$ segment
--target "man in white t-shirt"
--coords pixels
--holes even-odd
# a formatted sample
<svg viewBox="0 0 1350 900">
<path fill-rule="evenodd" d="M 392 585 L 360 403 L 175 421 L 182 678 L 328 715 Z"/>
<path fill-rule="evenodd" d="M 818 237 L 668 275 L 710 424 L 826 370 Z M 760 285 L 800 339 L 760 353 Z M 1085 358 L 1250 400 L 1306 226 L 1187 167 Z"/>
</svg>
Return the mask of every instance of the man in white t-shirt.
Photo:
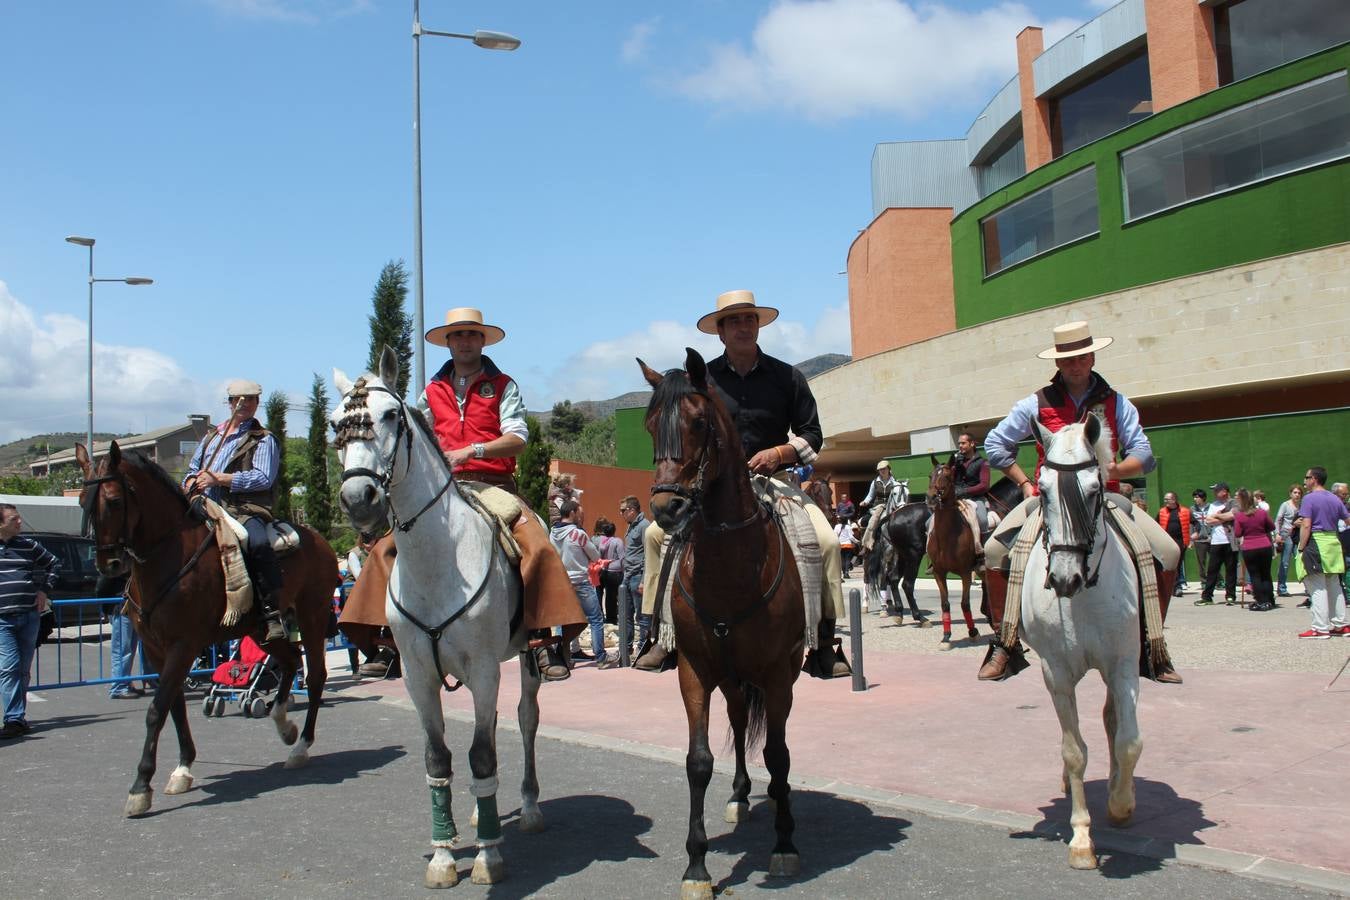
<svg viewBox="0 0 1350 900">
<path fill-rule="evenodd" d="M 1233 605 L 1236 601 L 1238 551 L 1232 540 L 1232 527 L 1233 515 L 1228 483 L 1220 481 L 1210 486 L 1215 492 L 1215 499 L 1206 507 L 1205 522 L 1212 527 L 1208 557 L 1208 564 L 1201 597 L 1194 602 L 1196 606 L 1212 605 L 1214 592 L 1221 568 L 1224 572 L 1226 604 Z"/>
</svg>

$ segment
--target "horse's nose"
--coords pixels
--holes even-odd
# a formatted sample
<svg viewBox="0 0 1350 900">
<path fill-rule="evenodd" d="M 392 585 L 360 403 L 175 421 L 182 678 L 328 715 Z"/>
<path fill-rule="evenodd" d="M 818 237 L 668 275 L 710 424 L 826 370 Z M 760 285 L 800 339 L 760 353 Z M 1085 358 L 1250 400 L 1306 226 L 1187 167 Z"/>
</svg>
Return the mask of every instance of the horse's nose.
<svg viewBox="0 0 1350 900">
<path fill-rule="evenodd" d="M 1052 586 L 1060 597 L 1069 598 L 1074 597 L 1083 585 L 1084 581 L 1083 576 L 1076 572 L 1066 576 L 1052 577 Z"/>
</svg>

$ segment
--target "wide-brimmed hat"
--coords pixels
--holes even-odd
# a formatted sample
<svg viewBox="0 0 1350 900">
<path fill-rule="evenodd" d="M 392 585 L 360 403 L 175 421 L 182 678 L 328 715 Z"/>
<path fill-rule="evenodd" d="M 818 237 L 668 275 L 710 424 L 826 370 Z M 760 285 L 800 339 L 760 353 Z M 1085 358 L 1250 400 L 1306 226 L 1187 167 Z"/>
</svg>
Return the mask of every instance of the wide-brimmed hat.
<svg viewBox="0 0 1350 900">
<path fill-rule="evenodd" d="M 502 328 L 484 323 L 481 311 L 470 307 L 462 307 L 449 310 L 446 315 L 446 324 L 429 330 L 425 336 L 426 341 L 441 346 L 448 346 L 448 334 L 457 331 L 475 331 L 484 335 L 484 346 L 495 344 L 504 339 L 506 334 Z"/>
<path fill-rule="evenodd" d="M 1077 321 L 1056 327 L 1053 331 L 1055 345 L 1037 354 L 1038 358 L 1047 359 L 1067 358 L 1096 352 L 1112 343 L 1113 339 L 1109 337 L 1093 339 L 1088 323 L 1084 321 Z"/>
<path fill-rule="evenodd" d="M 238 397 L 252 396 L 257 397 L 261 395 L 262 391 L 261 385 L 256 382 L 245 379 L 233 379 L 227 385 L 227 397 L 233 398 Z"/>
<path fill-rule="evenodd" d="M 753 292 L 746 290 L 732 290 L 717 296 L 715 311 L 702 316 L 698 321 L 697 326 L 700 331 L 709 334 L 718 334 L 717 325 L 722 318 L 751 310 L 756 313 L 761 327 L 773 322 L 780 312 L 775 308 L 756 305 Z"/>
<path fill-rule="evenodd" d="M 880 470 L 884 468 L 890 469 L 890 465 L 889 460 L 883 459 L 878 461 L 876 465 L 876 469 Z"/>
</svg>

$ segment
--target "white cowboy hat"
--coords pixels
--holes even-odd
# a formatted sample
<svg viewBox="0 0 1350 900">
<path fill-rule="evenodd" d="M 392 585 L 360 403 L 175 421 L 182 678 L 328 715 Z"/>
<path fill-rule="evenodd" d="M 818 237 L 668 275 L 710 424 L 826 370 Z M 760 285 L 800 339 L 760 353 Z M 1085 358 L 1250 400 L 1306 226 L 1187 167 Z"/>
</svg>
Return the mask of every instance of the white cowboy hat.
<svg viewBox="0 0 1350 900">
<path fill-rule="evenodd" d="M 227 386 L 227 397 L 231 398 L 252 396 L 257 398 L 262 392 L 262 387 L 256 382 L 245 379 L 234 379 L 229 382 Z"/>
<path fill-rule="evenodd" d="M 1036 355 L 1041 359 L 1056 359 L 1073 357 L 1095 352 L 1111 344 L 1114 338 L 1107 337 L 1093 340 L 1088 323 L 1084 321 L 1078 321 L 1055 327 L 1053 333 L 1055 342 L 1053 346 L 1044 350 Z"/>
<path fill-rule="evenodd" d="M 876 468 L 878 471 L 884 468 L 889 470 L 890 465 L 888 460 L 882 459 L 876 464 Z"/>
<path fill-rule="evenodd" d="M 485 324 L 480 310 L 468 307 L 450 309 L 446 315 L 446 324 L 429 330 L 425 336 L 426 341 L 441 346 L 448 346 L 448 334 L 457 331 L 476 331 L 484 336 L 484 346 L 492 345 L 504 339 L 506 335 L 505 331 L 497 326 Z"/>
<path fill-rule="evenodd" d="M 755 310 L 761 327 L 771 323 L 777 318 L 779 311 L 775 308 L 756 305 L 753 292 L 746 290 L 732 290 L 717 296 L 715 311 L 702 316 L 698 321 L 697 326 L 700 331 L 709 334 L 718 334 L 717 325 L 722 318 L 749 310 Z"/>
</svg>

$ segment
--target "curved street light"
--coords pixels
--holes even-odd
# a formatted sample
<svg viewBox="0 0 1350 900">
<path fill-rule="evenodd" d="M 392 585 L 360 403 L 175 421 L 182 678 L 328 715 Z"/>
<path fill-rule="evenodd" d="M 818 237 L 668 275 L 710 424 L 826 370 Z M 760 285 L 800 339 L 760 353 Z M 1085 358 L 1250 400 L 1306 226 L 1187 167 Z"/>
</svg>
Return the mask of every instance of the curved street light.
<svg viewBox="0 0 1350 900">
<path fill-rule="evenodd" d="M 424 277 L 423 268 L 421 156 L 420 107 L 420 37 L 425 35 L 455 38 L 469 41 L 481 48 L 491 50 L 513 51 L 521 45 L 520 39 L 503 32 L 479 30 L 471 34 L 426 30 L 420 23 L 419 0 L 413 0 L 413 24 L 412 28 L 414 73 L 413 86 L 414 114 L 413 120 L 414 146 L 413 172 L 414 180 L 414 350 L 414 381 L 416 396 L 420 396 L 426 385 L 425 370 Z"/>
<path fill-rule="evenodd" d="M 66 238 L 67 242 L 88 248 L 89 257 L 88 288 L 88 345 L 87 436 L 87 450 L 92 461 L 94 457 L 94 417 L 93 384 L 94 342 L 93 338 L 94 284 L 98 282 L 118 282 L 137 286 L 153 284 L 153 279 L 141 276 L 115 277 L 99 278 L 94 276 L 93 261 L 93 251 L 96 240 L 90 237 L 73 235 Z"/>
</svg>

